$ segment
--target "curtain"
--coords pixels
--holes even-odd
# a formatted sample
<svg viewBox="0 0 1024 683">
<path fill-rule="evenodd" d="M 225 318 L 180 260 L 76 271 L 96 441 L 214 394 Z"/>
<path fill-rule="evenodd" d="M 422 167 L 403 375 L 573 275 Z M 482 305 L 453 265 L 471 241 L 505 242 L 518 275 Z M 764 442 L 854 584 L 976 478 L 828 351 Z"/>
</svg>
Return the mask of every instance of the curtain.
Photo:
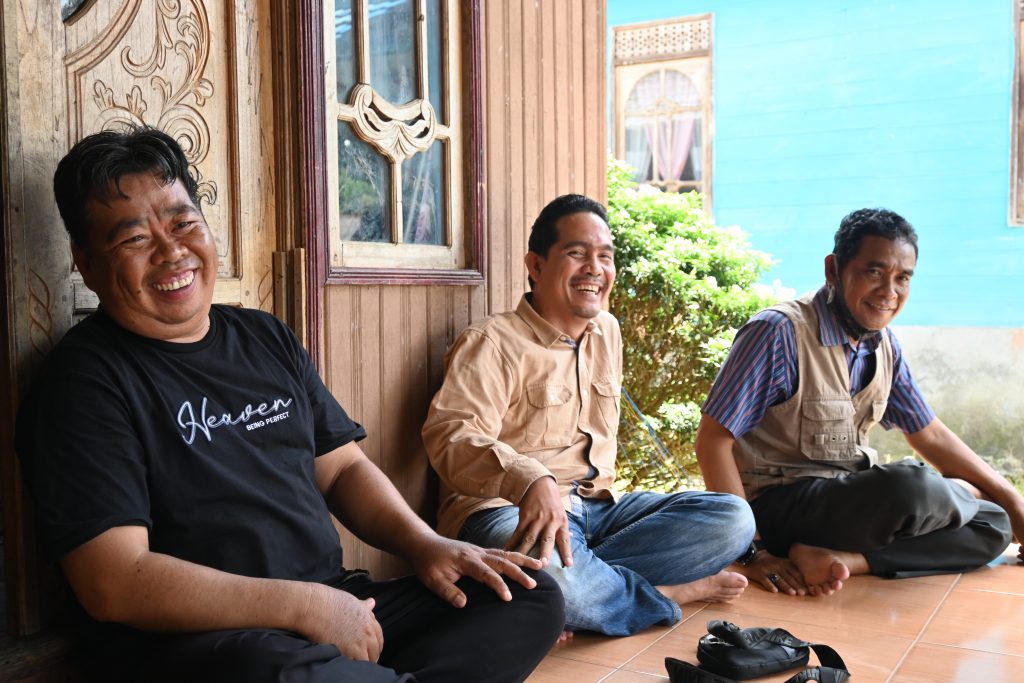
<svg viewBox="0 0 1024 683">
<path fill-rule="evenodd" d="M 650 180 L 671 181 L 680 179 L 693 149 L 700 147 L 700 141 L 695 139 L 701 104 L 700 96 L 692 80 L 684 74 L 674 69 L 663 70 L 659 69 L 643 77 L 634 87 L 627 101 L 625 116 L 626 140 L 626 161 L 638 171 L 637 180 Z M 657 169 L 650 168 L 654 149 L 657 149 Z"/>
</svg>

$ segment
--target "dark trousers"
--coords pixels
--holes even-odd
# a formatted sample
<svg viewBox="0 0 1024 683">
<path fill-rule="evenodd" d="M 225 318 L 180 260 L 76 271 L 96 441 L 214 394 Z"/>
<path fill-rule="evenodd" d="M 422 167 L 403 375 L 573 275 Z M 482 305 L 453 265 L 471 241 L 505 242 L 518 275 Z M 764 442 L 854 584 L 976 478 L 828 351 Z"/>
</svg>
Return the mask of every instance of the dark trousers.
<svg viewBox="0 0 1024 683">
<path fill-rule="evenodd" d="M 985 565 L 1000 554 L 1013 539 L 1008 517 L 1001 507 L 989 502 L 977 500 L 959 484 L 945 479 L 930 466 L 909 459 L 889 465 L 882 465 L 833 479 L 809 478 L 769 490 L 750 503 L 760 531 L 771 553 L 785 558 L 791 545 L 796 542 L 838 550 L 864 553 L 873 574 L 893 577 L 903 577 L 965 571 Z"/>
<path fill-rule="evenodd" d="M 506 604 L 489 588 L 468 578 L 457 582 L 469 599 L 465 608 L 457 609 L 437 597 L 412 576 L 385 582 L 347 581 L 343 589 L 362 599 L 375 598 L 375 615 L 382 628 L 385 646 L 378 663 L 354 661 L 344 657 L 334 645 L 312 643 L 292 632 L 266 629 L 227 630 L 179 635 L 158 635 L 133 632 L 134 636 L 114 644 L 107 656 L 94 652 L 92 667 L 96 680 L 265 683 L 292 683 L 503 682 L 523 681 L 552 647 L 564 624 L 564 603 L 556 583 L 544 572 L 529 572 L 539 583 L 532 591 L 508 581 L 514 599 Z"/>
</svg>

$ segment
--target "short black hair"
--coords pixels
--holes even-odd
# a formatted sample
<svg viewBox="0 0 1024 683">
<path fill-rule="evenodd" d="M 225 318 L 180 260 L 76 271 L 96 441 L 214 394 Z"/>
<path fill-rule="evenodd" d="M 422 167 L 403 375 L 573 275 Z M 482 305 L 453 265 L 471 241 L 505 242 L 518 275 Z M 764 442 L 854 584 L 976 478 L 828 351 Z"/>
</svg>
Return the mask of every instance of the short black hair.
<svg viewBox="0 0 1024 683">
<path fill-rule="evenodd" d="M 864 237 L 871 235 L 879 236 L 893 241 L 902 240 L 912 245 L 915 251 L 915 258 L 918 253 L 918 237 L 910 223 L 897 213 L 883 208 L 865 208 L 851 212 L 843 218 L 835 234 L 833 253 L 836 257 L 838 269 L 842 270 L 859 252 Z"/>
<path fill-rule="evenodd" d="M 195 207 L 199 208 L 198 183 L 192 174 L 189 162 L 182 148 L 172 137 L 153 127 L 131 125 L 120 131 L 107 130 L 89 135 L 74 145 L 58 164 L 53 181 L 55 198 L 61 216 L 73 244 L 82 245 L 86 243 L 88 225 L 87 204 L 92 198 L 104 202 L 116 196 L 125 197 L 119 186 L 121 178 L 127 175 L 150 172 L 168 185 L 179 179 Z"/>
<path fill-rule="evenodd" d="M 578 194 L 566 194 L 558 197 L 547 204 L 542 210 L 533 224 L 529 238 L 528 250 L 546 258 L 551 247 L 558 242 L 557 223 L 563 217 L 578 213 L 592 213 L 598 216 L 608 225 L 608 218 L 606 208 L 601 203 L 586 196 Z"/>
</svg>

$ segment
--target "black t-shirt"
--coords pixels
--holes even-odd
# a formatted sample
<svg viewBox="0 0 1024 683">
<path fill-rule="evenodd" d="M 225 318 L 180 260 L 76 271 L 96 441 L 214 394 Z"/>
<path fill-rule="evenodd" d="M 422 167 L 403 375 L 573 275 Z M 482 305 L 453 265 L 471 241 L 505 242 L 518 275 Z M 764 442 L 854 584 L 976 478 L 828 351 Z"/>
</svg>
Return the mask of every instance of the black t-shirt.
<svg viewBox="0 0 1024 683">
<path fill-rule="evenodd" d="M 255 310 L 213 306 L 209 333 L 198 343 L 178 344 L 143 338 L 119 327 L 101 311 L 74 327 L 48 357 L 32 391 L 19 412 L 16 445 L 37 506 L 42 545 L 48 558 L 55 560 L 112 527 L 142 524 L 149 528 L 150 549 L 188 561 L 247 576 L 324 582 L 339 573 L 342 560 L 338 536 L 314 479 L 314 458 L 366 435 L 362 427 L 351 420 L 323 384 L 295 335 L 275 317 Z"/>
</svg>

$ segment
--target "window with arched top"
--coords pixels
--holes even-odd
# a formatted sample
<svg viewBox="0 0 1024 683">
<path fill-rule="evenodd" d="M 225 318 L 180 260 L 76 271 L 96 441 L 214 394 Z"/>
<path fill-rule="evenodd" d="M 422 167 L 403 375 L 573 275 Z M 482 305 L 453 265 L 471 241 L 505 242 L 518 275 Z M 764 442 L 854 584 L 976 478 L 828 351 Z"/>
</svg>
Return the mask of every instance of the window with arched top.
<svg viewBox="0 0 1024 683">
<path fill-rule="evenodd" d="M 711 187 L 711 15 L 690 17 L 616 27 L 614 51 L 615 89 L 614 132 L 616 157 L 629 163 L 636 171 L 635 180 L 673 192 L 700 191 L 704 197 L 706 208 L 710 209 Z"/>
<path fill-rule="evenodd" d="M 624 148 L 625 160 L 637 171 L 636 180 L 660 186 L 669 191 L 701 190 L 703 166 L 702 153 L 702 120 L 703 104 L 700 92 L 690 77 L 675 69 L 657 69 L 647 74 L 636 83 L 629 95 L 623 113 L 625 143 Z"/>
</svg>

